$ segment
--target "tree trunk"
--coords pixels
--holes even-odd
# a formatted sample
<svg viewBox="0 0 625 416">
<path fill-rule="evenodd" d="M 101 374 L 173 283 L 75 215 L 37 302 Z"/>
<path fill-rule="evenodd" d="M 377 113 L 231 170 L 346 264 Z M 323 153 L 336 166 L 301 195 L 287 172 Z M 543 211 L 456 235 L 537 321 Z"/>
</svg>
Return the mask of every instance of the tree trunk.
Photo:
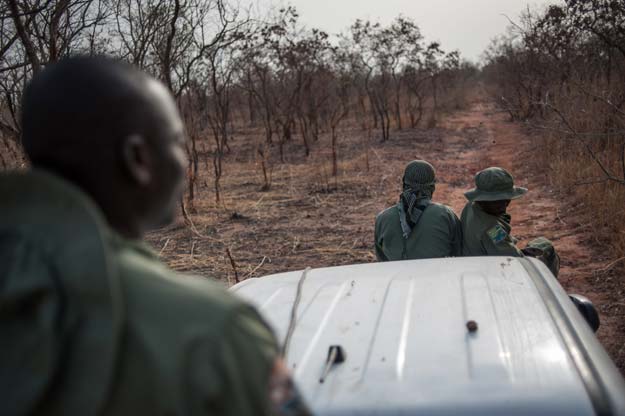
<svg viewBox="0 0 625 416">
<path fill-rule="evenodd" d="M 11 16 L 15 26 L 18 35 L 24 47 L 28 60 L 32 67 L 33 74 L 37 74 L 41 69 L 41 64 L 36 52 L 35 47 L 30 36 L 25 27 L 20 16 L 20 11 L 16 1 L 14 0 L 7 0 Z"/>
<path fill-rule="evenodd" d="M 335 178 L 336 177 L 338 172 L 337 159 L 337 148 L 336 150 L 337 141 L 336 126 L 333 125 L 331 128 L 331 137 L 332 159 L 332 174 Z"/>
</svg>

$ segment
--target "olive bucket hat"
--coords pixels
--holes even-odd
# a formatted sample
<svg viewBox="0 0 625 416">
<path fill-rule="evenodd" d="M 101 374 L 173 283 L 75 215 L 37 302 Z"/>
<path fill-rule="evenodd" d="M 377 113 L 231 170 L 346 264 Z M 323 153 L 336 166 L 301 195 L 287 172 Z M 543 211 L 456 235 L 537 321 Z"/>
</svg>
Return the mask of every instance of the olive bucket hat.
<svg viewBox="0 0 625 416">
<path fill-rule="evenodd" d="M 493 201 L 515 199 L 520 197 L 527 192 L 526 188 L 514 186 L 513 178 L 511 174 L 504 169 L 497 167 L 491 167 L 476 173 L 475 180 L 476 187 L 466 192 L 465 197 L 470 201 Z"/>
</svg>

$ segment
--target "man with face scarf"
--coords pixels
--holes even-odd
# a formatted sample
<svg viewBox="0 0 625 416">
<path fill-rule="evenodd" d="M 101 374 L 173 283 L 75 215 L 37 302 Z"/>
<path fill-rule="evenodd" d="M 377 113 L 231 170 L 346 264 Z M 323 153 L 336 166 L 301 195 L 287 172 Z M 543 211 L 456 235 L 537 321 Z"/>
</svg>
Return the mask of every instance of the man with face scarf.
<svg viewBox="0 0 625 416">
<path fill-rule="evenodd" d="M 436 203 L 432 201 L 436 181 L 434 167 L 424 160 L 414 160 L 406 166 L 402 182 L 403 188 L 398 203 L 377 215 L 375 226 L 375 248 L 377 259 L 381 261 L 387 261 L 457 256 L 461 254 L 462 234 L 461 222 L 450 207 Z"/>
</svg>

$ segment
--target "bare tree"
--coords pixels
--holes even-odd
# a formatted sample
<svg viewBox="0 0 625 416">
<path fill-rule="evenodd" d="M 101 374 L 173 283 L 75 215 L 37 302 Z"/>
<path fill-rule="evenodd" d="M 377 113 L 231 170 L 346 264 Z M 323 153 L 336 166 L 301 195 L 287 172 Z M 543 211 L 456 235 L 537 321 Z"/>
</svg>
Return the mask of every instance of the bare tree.
<svg viewBox="0 0 625 416">
<path fill-rule="evenodd" d="M 328 88 L 331 92 L 331 96 L 327 101 L 331 138 L 332 162 L 332 176 L 336 177 L 338 173 L 338 157 L 337 152 L 338 132 L 338 128 L 341 122 L 349 115 L 350 109 L 350 102 L 352 90 L 351 74 L 349 72 L 349 63 L 348 58 L 339 51 L 335 51 L 333 58 L 333 67 L 331 83 Z"/>
<path fill-rule="evenodd" d="M 220 181 L 223 171 L 223 166 L 222 162 L 225 151 L 230 151 L 228 140 L 230 136 L 229 126 L 231 115 L 231 93 L 234 85 L 237 69 L 239 49 L 234 46 L 243 39 L 243 35 L 237 30 L 241 27 L 234 29 L 227 29 L 228 25 L 234 24 L 234 19 L 226 21 L 224 17 L 224 27 L 222 39 L 204 54 L 207 66 L 209 94 L 209 103 L 208 120 L 215 143 L 213 162 L 215 176 L 214 181 L 214 186 L 216 202 L 220 202 Z"/>
<path fill-rule="evenodd" d="M 565 145 L 562 150 L 568 153 L 571 149 L 581 149 L 600 171 L 599 180 L 623 184 L 625 179 L 625 74 L 622 70 L 625 60 L 625 6 L 620 2 L 604 0 L 566 0 L 563 5 L 552 5 L 543 13 L 524 13 L 519 24 L 514 23 L 511 33 L 516 34 L 492 46 L 487 56 L 488 64 L 483 71 L 500 96 L 502 104 L 514 119 L 528 120 L 531 124 L 556 134 L 568 143 L 575 143 L 580 147 Z"/>
<path fill-rule="evenodd" d="M 18 160 L 20 155 L 18 139 L 20 133 L 19 116 L 21 105 L 21 94 L 26 82 L 46 65 L 72 53 L 94 54 L 103 50 L 105 43 L 101 40 L 109 14 L 109 10 L 104 0 L 61 1 L 39 0 L 24 1 L 6 0 L 0 7 L 0 93 L 2 97 L 0 108 L 0 134 L 4 145 L 13 160 Z M 4 154 L 1 161 L 4 167 L 9 166 Z"/>
<path fill-rule="evenodd" d="M 401 75 L 405 66 L 418 61 L 422 48 L 422 36 L 418 27 L 413 21 L 404 17 L 400 16 L 393 21 L 390 26 L 376 33 L 374 47 L 376 51 L 379 70 L 382 75 L 387 73 L 390 75 L 394 91 L 393 104 L 393 110 L 396 123 L 398 129 L 402 130 L 402 116 L 401 106 L 402 92 L 404 83 Z"/>
</svg>

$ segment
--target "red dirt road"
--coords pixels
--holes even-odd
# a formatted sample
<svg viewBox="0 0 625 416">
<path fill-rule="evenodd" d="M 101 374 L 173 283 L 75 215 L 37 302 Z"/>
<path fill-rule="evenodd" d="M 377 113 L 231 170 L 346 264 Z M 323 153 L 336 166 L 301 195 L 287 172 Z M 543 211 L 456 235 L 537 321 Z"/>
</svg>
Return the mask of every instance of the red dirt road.
<svg viewBox="0 0 625 416">
<path fill-rule="evenodd" d="M 468 110 L 455 113 L 445 118 L 441 127 L 429 130 L 405 130 L 392 133 L 388 142 L 365 138 L 360 130 L 345 130 L 339 140 L 339 174 L 336 180 L 330 176 L 330 155 L 326 136 L 315 144 L 311 156 L 305 157 L 300 143 L 288 144 L 286 163 L 273 162 L 273 181 L 270 191 L 262 192 L 260 170 L 252 143 L 256 138 L 253 132 L 239 131 L 231 145 L 233 152 L 225 159 L 222 189 L 226 200 L 215 205 L 211 171 L 202 171 L 201 185 L 193 216 L 193 230 L 181 222 L 152 234 L 149 239 L 161 256 L 176 270 L 214 277 L 230 284 L 236 280 L 291 270 L 375 261 L 373 250 L 373 224 L 376 213 L 397 201 L 403 168 L 408 161 L 418 158 L 429 160 L 437 168 L 438 182 L 434 200 L 451 205 L 459 216 L 465 201 L 463 192 L 472 187 L 474 173 L 488 166 L 500 166 L 513 171 L 517 184 L 529 188 L 530 193 L 510 205 L 513 233 L 523 247 L 530 239 L 541 235 L 553 240 L 562 259 L 561 282 L 567 291 L 587 295 L 598 307 L 602 320 L 599 337 L 621 369 L 625 371 L 625 305 L 614 289 L 625 285 L 615 277 L 596 274 L 611 261 L 593 243 L 589 230 L 568 203 L 566 195 L 557 194 L 550 186 L 546 170 L 538 167 L 532 149 L 532 138 L 487 104 L 477 102 Z M 208 158 L 202 165 L 206 170 L 212 166 Z"/>
<path fill-rule="evenodd" d="M 561 258 L 560 282 L 568 293 L 577 293 L 589 297 L 597 307 L 602 321 L 598 336 L 623 373 L 625 373 L 625 304 L 619 295 L 625 286 L 620 275 L 620 280 L 614 274 L 602 273 L 612 261 L 593 240 L 591 230 L 577 214 L 569 197 L 553 190 L 546 168 L 539 164 L 532 143 L 534 139 L 517 125 L 509 122 L 505 114 L 493 112 L 491 108 L 478 103 L 471 110 L 455 114 L 447 120 L 446 126 L 451 130 L 460 130 L 480 124 L 485 133 L 476 144 L 479 156 L 468 154 L 464 165 L 479 168 L 489 165 L 504 167 L 514 173 L 517 184 L 529 188 L 530 192 L 523 198 L 512 203 L 509 211 L 512 215 L 513 235 L 521 240 L 519 245 L 523 246 L 532 238 L 543 235 L 553 241 Z M 453 197 L 454 208 L 458 209 L 460 203 Z"/>
</svg>

